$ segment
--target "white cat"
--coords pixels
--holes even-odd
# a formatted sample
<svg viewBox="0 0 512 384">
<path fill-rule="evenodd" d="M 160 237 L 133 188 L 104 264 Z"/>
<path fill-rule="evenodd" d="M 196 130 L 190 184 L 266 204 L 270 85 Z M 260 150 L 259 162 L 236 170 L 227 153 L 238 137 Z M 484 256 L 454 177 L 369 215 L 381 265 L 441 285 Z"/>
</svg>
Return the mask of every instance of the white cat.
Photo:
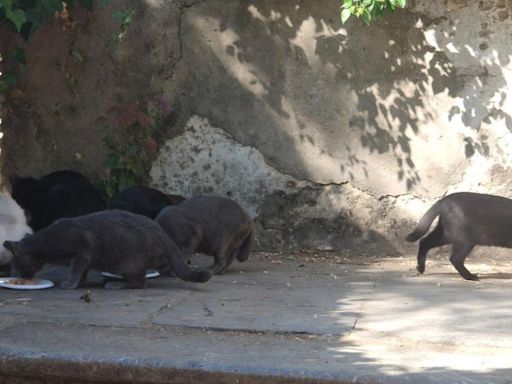
<svg viewBox="0 0 512 384">
<path fill-rule="evenodd" d="M 5 194 L 0 194 L 0 266 L 6 265 L 10 263 L 13 256 L 11 252 L 2 245 L 4 241 L 8 240 L 13 241 L 17 241 L 25 237 L 25 235 L 33 233 L 32 229 L 28 226 L 24 210 L 9 196 Z"/>
</svg>

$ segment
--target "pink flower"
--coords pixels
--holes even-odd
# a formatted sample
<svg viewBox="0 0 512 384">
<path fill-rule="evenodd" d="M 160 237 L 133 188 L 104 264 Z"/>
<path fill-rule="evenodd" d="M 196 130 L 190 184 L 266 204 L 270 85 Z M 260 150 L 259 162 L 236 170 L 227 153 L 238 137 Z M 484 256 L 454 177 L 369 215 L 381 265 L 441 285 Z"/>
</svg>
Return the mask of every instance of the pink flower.
<svg viewBox="0 0 512 384">
<path fill-rule="evenodd" d="M 171 108 L 170 106 L 165 100 L 162 96 L 158 97 L 153 101 L 154 106 L 161 112 L 162 112 L 167 115 L 168 114 L 171 112 Z"/>
<path fill-rule="evenodd" d="M 144 144 L 145 147 L 147 151 L 154 153 L 155 152 L 158 150 L 158 146 L 155 140 L 151 139 L 148 139 Z"/>
</svg>

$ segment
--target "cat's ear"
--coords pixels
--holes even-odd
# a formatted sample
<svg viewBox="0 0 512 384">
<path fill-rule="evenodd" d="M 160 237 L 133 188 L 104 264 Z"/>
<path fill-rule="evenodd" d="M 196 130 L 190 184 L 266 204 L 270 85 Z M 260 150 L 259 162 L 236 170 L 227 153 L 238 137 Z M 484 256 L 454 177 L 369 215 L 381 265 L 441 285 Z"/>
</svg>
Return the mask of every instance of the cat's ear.
<svg viewBox="0 0 512 384">
<path fill-rule="evenodd" d="M 168 194 L 166 196 L 171 205 L 176 205 L 186 200 L 186 198 L 180 195 Z"/>
<path fill-rule="evenodd" d="M 16 254 L 16 252 L 18 249 L 18 242 L 10 241 L 4 241 L 3 246 L 13 254 Z"/>
</svg>

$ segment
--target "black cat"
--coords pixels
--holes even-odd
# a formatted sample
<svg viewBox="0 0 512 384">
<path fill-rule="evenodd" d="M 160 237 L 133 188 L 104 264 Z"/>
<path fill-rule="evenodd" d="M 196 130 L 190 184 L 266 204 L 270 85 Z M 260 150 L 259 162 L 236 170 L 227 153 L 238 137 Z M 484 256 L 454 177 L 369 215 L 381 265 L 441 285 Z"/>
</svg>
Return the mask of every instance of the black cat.
<svg viewBox="0 0 512 384">
<path fill-rule="evenodd" d="M 475 193 L 463 192 L 449 195 L 436 202 L 422 217 L 414 231 L 406 237 L 406 241 L 413 242 L 425 235 L 435 218 L 439 215 L 439 222 L 432 232 L 420 241 L 417 259 L 417 270 L 422 274 L 425 270 L 425 263 L 428 251 L 433 248 L 448 244 L 453 244 L 450 261 L 463 278 L 469 280 L 478 280 L 477 275 L 471 273 L 464 265 L 465 259 L 476 245 L 496 246 L 512 248 L 512 200 L 497 196 Z"/>
<path fill-rule="evenodd" d="M 169 195 L 152 188 L 143 186 L 133 186 L 125 189 L 112 198 L 111 202 L 108 204 L 109 209 L 119 209 L 143 215 L 154 220 L 162 209 L 170 205 L 175 205 L 180 203 L 186 199 L 182 196 L 176 195 Z"/>
<path fill-rule="evenodd" d="M 164 208 L 157 217 L 156 220 L 181 250 L 182 254 L 186 261 L 190 261 L 195 252 L 200 252 L 214 256 L 215 260 L 210 269 L 213 273 L 223 273 L 236 257 L 241 262 L 247 260 L 255 240 L 254 225 L 251 219 L 241 206 L 231 199 L 211 196 L 201 196 L 188 199 L 178 205 Z"/>
<path fill-rule="evenodd" d="M 69 278 L 60 284 L 61 288 L 74 289 L 84 283 L 89 269 L 101 270 L 120 275 L 126 280 L 109 282 L 104 287 L 109 289 L 126 288 L 141 288 L 145 286 L 147 269 L 164 267 L 169 272 L 186 281 L 207 282 L 212 274 L 206 270 L 194 270 L 184 263 L 176 246 L 157 223 L 146 217 L 128 212 L 116 210 L 108 210 L 70 219 L 60 219 L 44 229 L 17 242 L 7 241 L 3 245 L 13 253 L 13 266 L 23 278 L 32 278 L 46 263 L 59 264 L 70 264 Z"/>
<path fill-rule="evenodd" d="M 65 170 L 51 173 L 38 180 L 31 177 L 19 178 L 15 176 L 10 178 L 12 189 L 12 197 L 27 213 L 29 217 L 29 226 L 35 231 L 41 230 L 59 218 L 74 217 L 102 210 L 106 207 L 100 193 L 88 180 L 84 175 L 74 171 Z"/>
</svg>

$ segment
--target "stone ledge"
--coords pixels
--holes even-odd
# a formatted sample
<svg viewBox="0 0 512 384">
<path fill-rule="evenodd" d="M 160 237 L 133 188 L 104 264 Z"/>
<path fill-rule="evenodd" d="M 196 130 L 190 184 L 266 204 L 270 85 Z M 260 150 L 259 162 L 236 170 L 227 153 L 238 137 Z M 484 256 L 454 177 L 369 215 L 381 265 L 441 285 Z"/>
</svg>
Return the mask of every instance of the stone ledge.
<svg viewBox="0 0 512 384">
<path fill-rule="evenodd" d="M 241 373 L 231 373 L 198 369 L 182 369 L 163 366 L 157 362 L 121 359 L 102 360 L 87 359 L 87 360 L 56 358 L 47 356 L 5 355 L 0 355 L 0 382 L 4 384 L 44 384 L 48 383 L 57 384 L 105 384 L 116 383 L 147 384 L 181 384 L 187 383 L 244 384 L 277 383 L 282 384 L 343 383 L 338 381 L 277 376 L 269 375 L 253 375 Z"/>
</svg>

